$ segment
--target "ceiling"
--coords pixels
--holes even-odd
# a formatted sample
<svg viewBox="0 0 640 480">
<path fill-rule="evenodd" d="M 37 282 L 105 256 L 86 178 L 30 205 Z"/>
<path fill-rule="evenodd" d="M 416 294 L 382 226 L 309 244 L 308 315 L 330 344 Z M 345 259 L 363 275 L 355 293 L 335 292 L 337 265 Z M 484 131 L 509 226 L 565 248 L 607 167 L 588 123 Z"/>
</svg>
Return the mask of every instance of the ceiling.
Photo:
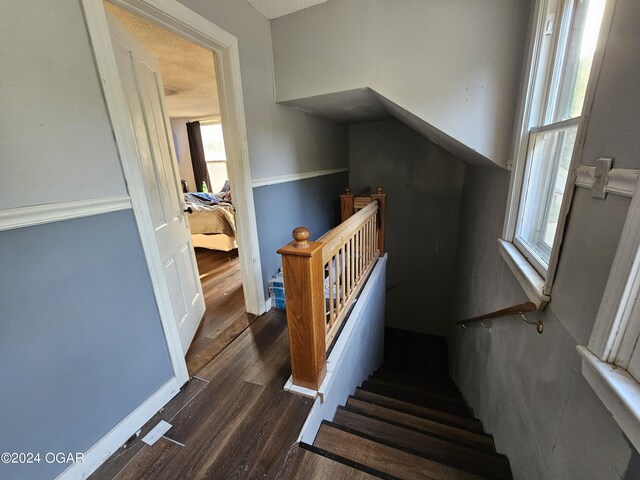
<svg viewBox="0 0 640 480">
<path fill-rule="evenodd" d="M 483 166 L 495 165 L 489 159 L 451 137 L 442 131 L 370 88 L 365 88 L 356 89 L 285 101 L 280 103 L 319 117 L 338 123 L 348 124 L 389 119 L 393 118 L 404 124 L 416 132 L 468 164 Z"/>
<path fill-rule="evenodd" d="M 123 9 L 105 1 L 105 7 L 144 48 L 156 59 L 164 86 L 166 103 L 169 117 L 174 118 L 181 117 L 195 119 L 220 116 L 220 110 L 215 71 L 213 52 L 192 43 L 177 35 Z"/>
<path fill-rule="evenodd" d="M 296 11 L 301 10 L 327 1 L 329 0 L 247 0 L 250 4 L 266 17 L 272 19 L 287 15 Z"/>
</svg>

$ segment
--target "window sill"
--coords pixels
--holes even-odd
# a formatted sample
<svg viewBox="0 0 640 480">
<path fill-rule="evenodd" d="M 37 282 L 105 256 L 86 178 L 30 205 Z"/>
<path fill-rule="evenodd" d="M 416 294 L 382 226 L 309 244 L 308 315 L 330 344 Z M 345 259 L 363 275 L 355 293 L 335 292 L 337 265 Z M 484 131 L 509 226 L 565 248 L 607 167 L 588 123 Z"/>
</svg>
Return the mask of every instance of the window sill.
<svg viewBox="0 0 640 480">
<path fill-rule="evenodd" d="M 618 424 L 637 450 L 640 451 L 640 384 L 623 369 L 614 366 L 599 359 L 584 346 L 577 346 L 578 353 L 582 356 L 582 374 Z"/>
<path fill-rule="evenodd" d="M 500 253 L 525 292 L 530 301 L 534 303 L 538 309 L 543 308 L 550 300 L 549 295 L 544 294 L 544 289 L 545 281 L 534 268 L 512 243 L 498 239 L 499 249 Z"/>
</svg>

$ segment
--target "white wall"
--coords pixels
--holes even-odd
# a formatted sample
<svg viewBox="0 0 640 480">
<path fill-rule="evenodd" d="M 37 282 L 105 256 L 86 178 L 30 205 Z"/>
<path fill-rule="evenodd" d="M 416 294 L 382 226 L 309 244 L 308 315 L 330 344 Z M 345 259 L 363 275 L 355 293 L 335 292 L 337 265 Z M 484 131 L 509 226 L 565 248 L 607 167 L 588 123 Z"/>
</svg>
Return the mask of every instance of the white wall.
<svg viewBox="0 0 640 480">
<path fill-rule="evenodd" d="M 188 136 L 186 128 L 186 124 L 190 120 L 185 118 L 171 118 L 170 122 L 179 170 L 180 178 L 187 181 L 190 192 L 197 191 L 194 177 L 191 157 Z"/>
<path fill-rule="evenodd" d="M 256 179 L 288 174 L 343 167 L 347 167 L 347 131 L 345 126 L 321 120 L 287 107 L 275 104 L 273 58 L 270 22 L 245 1 L 235 0 L 224 0 L 213 2 L 209 0 L 179 0 L 184 4 L 238 38 L 249 149 L 252 179 Z"/>
<path fill-rule="evenodd" d="M 513 120 L 520 83 L 520 74 L 530 2 L 526 0 L 401 0 L 332 0 L 272 21 L 277 97 L 279 102 L 365 87 L 370 87 L 380 94 L 498 164 L 505 164 L 511 149 Z"/>
<path fill-rule="evenodd" d="M 453 375 L 468 401 L 495 439 L 498 450 L 509 457 L 515 479 L 637 479 L 638 453 L 633 449 L 612 417 L 582 376 L 576 345 L 586 345 L 590 336 L 628 210 L 629 199 L 611 195 L 604 201 L 591 198 L 588 190 L 577 188 L 573 201 L 550 303 L 544 312 L 529 314 L 532 320 L 541 319 L 545 324 L 544 334 L 538 335 L 533 327 L 517 319 L 494 320 L 492 328 L 454 329 L 450 351 Z M 467 168 L 464 191 L 457 276 L 457 319 L 467 318 L 526 301 L 526 296 L 497 251 L 496 240 L 501 231 L 508 191 L 508 173 L 495 169 Z M 611 34 L 589 124 L 582 160 L 582 164 L 593 164 L 599 156 L 613 157 L 619 167 L 640 168 L 637 139 L 640 126 L 637 86 L 640 82 L 636 47 L 640 41 L 640 4 L 635 0 L 617 0 Z"/>
</svg>

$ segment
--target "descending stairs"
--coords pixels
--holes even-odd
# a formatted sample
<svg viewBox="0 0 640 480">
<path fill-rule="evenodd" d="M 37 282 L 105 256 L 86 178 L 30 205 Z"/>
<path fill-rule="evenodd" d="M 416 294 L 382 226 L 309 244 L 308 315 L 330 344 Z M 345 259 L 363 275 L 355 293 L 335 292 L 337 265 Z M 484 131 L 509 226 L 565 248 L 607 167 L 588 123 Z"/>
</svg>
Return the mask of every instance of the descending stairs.
<svg viewBox="0 0 640 480">
<path fill-rule="evenodd" d="M 386 367 L 382 367 L 359 387 L 343 406 L 339 407 L 333 420 L 323 422 L 312 445 L 302 444 L 288 470 L 287 478 L 324 479 L 361 479 L 378 478 L 397 479 L 488 479 L 505 480 L 512 479 L 508 459 L 495 451 L 492 437 L 484 432 L 480 421 L 476 419 L 455 385 L 448 378 L 428 379 L 414 372 Z"/>
</svg>

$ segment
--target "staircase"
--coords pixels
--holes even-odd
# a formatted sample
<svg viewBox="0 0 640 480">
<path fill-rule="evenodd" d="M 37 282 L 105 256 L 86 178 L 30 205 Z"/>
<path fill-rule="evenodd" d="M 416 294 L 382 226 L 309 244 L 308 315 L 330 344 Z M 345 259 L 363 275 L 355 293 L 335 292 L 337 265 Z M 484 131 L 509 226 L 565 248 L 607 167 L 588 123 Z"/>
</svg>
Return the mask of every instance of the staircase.
<svg viewBox="0 0 640 480">
<path fill-rule="evenodd" d="M 476 419 L 455 385 L 448 377 L 426 377 L 411 371 L 383 366 L 364 382 L 337 411 L 333 420 L 323 422 L 312 445 L 301 443 L 286 472 L 286 478 L 341 479 L 368 479 L 372 478 L 401 479 L 512 479 L 508 459 L 495 451 L 492 437 L 484 432 L 480 421 Z"/>
</svg>

